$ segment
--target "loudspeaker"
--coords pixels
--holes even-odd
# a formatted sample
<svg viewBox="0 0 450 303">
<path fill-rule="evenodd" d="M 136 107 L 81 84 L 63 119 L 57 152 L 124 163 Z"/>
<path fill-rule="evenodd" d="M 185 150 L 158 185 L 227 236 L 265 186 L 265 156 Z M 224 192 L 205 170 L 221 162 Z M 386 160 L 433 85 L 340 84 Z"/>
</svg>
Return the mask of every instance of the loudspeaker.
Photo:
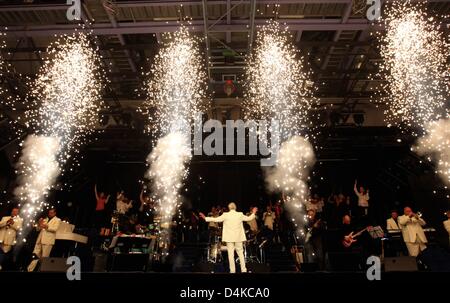
<svg viewBox="0 0 450 303">
<path fill-rule="evenodd" d="M 105 272 L 107 268 L 107 261 L 108 257 L 107 255 L 102 253 L 99 253 L 94 256 L 94 259 L 93 272 Z"/>
<path fill-rule="evenodd" d="M 72 265 L 67 265 L 66 263 L 67 259 L 65 258 L 59 258 L 47 257 L 41 259 L 40 270 L 42 272 L 67 272 L 67 269 Z"/>
<path fill-rule="evenodd" d="M 425 266 L 427 270 L 435 272 L 450 272 L 450 253 L 443 249 L 439 247 L 430 246 L 422 252 L 419 256 L 419 258 Z"/>
<path fill-rule="evenodd" d="M 252 273 L 269 273 L 271 272 L 270 267 L 268 264 L 254 263 L 253 261 L 252 263 L 248 263 L 246 266 L 248 271 Z"/>
<path fill-rule="evenodd" d="M 417 262 L 415 257 L 405 256 L 401 256 L 403 257 L 395 257 L 385 258 L 384 261 L 385 271 L 388 272 L 398 272 L 402 271 L 406 272 L 417 271 L 418 269 Z"/>
</svg>

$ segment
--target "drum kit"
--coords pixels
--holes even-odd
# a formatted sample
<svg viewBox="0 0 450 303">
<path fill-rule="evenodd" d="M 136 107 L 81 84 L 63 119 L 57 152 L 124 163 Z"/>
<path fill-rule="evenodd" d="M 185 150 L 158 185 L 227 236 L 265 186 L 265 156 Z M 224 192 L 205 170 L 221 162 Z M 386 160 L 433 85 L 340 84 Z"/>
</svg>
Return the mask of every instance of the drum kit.
<svg viewBox="0 0 450 303">
<path fill-rule="evenodd" d="M 245 262 L 264 263 L 265 261 L 264 248 L 265 243 L 266 245 L 267 240 L 260 241 L 258 238 L 258 233 L 247 230 L 246 232 L 248 240 L 244 242 L 243 249 L 244 247 L 244 254 Z M 212 263 L 220 263 L 224 261 L 223 253 L 227 252 L 227 248 L 226 243 L 222 241 L 221 231 L 221 227 L 218 228 L 210 229 L 212 235 L 210 238 L 210 243 L 207 249 L 207 262 Z M 240 264 L 239 263 L 239 258 L 236 258 L 236 263 Z"/>
</svg>

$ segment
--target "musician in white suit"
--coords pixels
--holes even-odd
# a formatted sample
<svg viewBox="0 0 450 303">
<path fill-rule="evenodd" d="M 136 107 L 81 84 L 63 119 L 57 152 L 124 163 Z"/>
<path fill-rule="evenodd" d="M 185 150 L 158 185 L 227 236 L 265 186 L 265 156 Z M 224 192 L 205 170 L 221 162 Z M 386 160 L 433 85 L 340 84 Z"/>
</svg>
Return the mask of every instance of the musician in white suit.
<svg viewBox="0 0 450 303">
<path fill-rule="evenodd" d="M 11 212 L 10 216 L 5 216 L 1 219 L 0 224 L 0 248 L 6 255 L 16 243 L 16 236 L 18 231 L 22 228 L 23 220 L 19 216 L 19 207 L 14 207 Z"/>
<path fill-rule="evenodd" d="M 394 209 L 391 213 L 391 217 L 386 221 L 386 226 L 388 231 L 398 231 L 401 229 L 398 224 L 398 212 L 395 210 Z"/>
<path fill-rule="evenodd" d="M 424 231 L 422 227 L 426 225 L 426 222 L 418 215 L 414 213 L 410 207 L 404 207 L 404 214 L 398 218 L 398 222 L 399 226 L 402 230 L 403 239 L 406 244 L 410 256 L 417 257 L 420 252 L 426 249 L 426 245 L 427 241 Z"/>
<path fill-rule="evenodd" d="M 56 215 L 56 209 L 49 209 L 47 218 L 41 218 L 36 229 L 40 232 L 36 241 L 35 247 L 33 253 L 37 258 L 49 257 L 54 244 L 55 244 L 56 232 L 60 225 L 61 221 Z M 34 259 L 28 267 L 28 271 L 33 272 L 39 260 L 40 259 Z"/>
<path fill-rule="evenodd" d="M 444 227 L 449 235 L 449 247 L 450 245 L 450 210 L 449 210 L 446 212 L 447 220 L 443 222 Z"/>
<path fill-rule="evenodd" d="M 202 212 L 199 216 L 207 222 L 216 222 L 218 223 L 223 222 L 222 241 L 226 242 L 230 269 L 230 273 L 234 273 L 236 272 L 234 256 L 234 252 L 236 251 L 240 261 L 241 272 L 247 272 L 243 249 L 243 243 L 246 239 L 243 222 L 248 222 L 255 219 L 257 208 L 253 208 L 249 216 L 244 215 L 242 212 L 236 212 L 236 203 L 230 203 L 228 206 L 229 212 L 224 213 L 218 217 L 206 217 Z"/>
</svg>

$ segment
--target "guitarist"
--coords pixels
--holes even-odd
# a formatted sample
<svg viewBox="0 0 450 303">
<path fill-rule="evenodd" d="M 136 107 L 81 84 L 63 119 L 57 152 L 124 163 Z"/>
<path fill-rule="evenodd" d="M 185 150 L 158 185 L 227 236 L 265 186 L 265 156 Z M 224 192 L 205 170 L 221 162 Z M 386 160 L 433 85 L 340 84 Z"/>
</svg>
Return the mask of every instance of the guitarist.
<svg viewBox="0 0 450 303">
<path fill-rule="evenodd" d="M 352 218 L 348 215 L 343 215 L 341 227 L 338 234 L 339 238 L 337 240 L 339 241 L 338 245 L 339 249 L 343 254 L 344 259 L 342 260 L 340 265 L 342 270 L 360 270 L 363 263 L 364 253 L 364 245 L 361 244 L 365 242 L 362 234 L 359 239 L 358 234 L 360 230 L 352 224 Z"/>
<path fill-rule="evenodd" d="M 305 226 L 305 245 L 306 259 L 308 263 L 318 263 L 319 270 L 323 270 L 325 267 L 324 257 L 323 250 L 323 239 L 322 235 L 325 228 L 324 224 L 321 219 L 317 219 L 316 211 L 312 209 L 307 211 L 307 222 Z"/>
<path fill-rule="evenodd" d="M 367 228 L 359 228 L 353 225 L 351 217 L 348 215 L 344 215 L 342 222 L 342 226 L 340 232 L 340 238 L 342 246 L 345 250 L 351 250 L 352 247 L 356 250 L 361 250 L 365 245 L 367 241 L 367 235 L 364 234 Z"/>
</svg>

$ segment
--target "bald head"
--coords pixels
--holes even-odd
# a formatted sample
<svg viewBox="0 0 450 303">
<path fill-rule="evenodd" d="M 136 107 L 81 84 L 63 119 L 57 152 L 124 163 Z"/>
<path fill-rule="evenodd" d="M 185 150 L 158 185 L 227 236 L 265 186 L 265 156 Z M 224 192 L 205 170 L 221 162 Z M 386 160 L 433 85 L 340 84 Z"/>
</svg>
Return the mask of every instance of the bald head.
<svg viewBox="0 0 450 303">
<path fill-rule="evenodd" d="M 228 209 L 231 210 L 236 210 L 237 208 L 235 203 L 233 202 L 232 202 L 228 204 Z"/>
</svg>

